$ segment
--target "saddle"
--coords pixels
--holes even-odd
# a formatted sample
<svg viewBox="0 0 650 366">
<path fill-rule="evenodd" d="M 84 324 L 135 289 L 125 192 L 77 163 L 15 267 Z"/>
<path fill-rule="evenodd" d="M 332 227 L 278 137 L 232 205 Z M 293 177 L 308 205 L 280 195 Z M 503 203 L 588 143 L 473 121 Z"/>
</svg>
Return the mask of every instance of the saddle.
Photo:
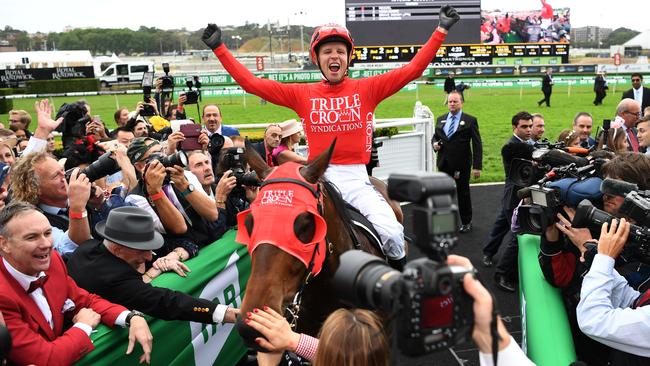
<svg viewBox="0 0 650 366">
<path fill-rule="evenodd" d="M 358 229 L 352 233 L 362 233 L 375 248 L 379 250 L 379 252 L 383 253 L 381 239 L 378 233 L 371 222 L 367 218 L 361 214 L 359 210 L 349 204 L 350 203 L 345 202 L 345 208 L 347 212 L 347 216 L 350 220 L 348 224 Z M 358 242 L 358 237 L 355 241 Z"/>
</svg>

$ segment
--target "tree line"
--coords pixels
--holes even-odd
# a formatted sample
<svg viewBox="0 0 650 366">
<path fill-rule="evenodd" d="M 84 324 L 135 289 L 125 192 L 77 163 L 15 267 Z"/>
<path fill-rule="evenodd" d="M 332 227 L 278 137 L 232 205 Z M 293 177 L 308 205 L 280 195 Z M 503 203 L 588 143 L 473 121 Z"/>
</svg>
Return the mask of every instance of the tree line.
<svg viewBox="0 0 650 366">
<path fill-rule="evenodd" d="M 89 50 L 93 55 L 127 54 L 156 54 L 172 52 L 180 53 L 187 50 L 206 49 L 200 39 L 203 29 L 191 31 L 184 28 L 179 30 L 165 30 L 152 27 L 142 26 L 136 31 L 127 28 L 115 29 L 94 28 L 76 29 L 65 32 L 40 33 L 32 34 L 6 26 L 4 30 L 0 30 L 0 41 L 6 41 L 16 47 L 18 51 L 59 50 Z M 242 26 L 227 26 L 223 28 L 223 41 L 232 50 L 250 40 L 259 37 L 269 37 L 269 32 L 266 24 L 248 23 Z M 279 37 L 296 39 L 300 39 L 300 26 L 296 25 L 288 26 L 280 26 L 271 24 L 271 35 L 275 38 Z M 308 42 L 313 31 L 314 27 L 303 27 L 304 42 Z"/>
</svg>

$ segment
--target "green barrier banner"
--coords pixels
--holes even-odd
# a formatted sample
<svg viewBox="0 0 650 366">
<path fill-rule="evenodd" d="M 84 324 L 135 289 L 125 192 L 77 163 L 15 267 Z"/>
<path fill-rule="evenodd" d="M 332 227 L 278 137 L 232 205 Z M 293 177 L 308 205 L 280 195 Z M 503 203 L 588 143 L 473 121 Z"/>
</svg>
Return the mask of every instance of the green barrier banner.
<svg viewBox="0 0 650 366">
<path fill-rule="evenodd" d="M 152 285 L 166 287 L 181 291 L 193 296 L 209 299 L 217 303 L 240 307 L 251 268 L 250 258 L 246 247 L 235 242 L 236 231 L 232 230 L 224 235 L 222 239 L 202 249 L 199 255 L 186 262 L 191 271 L 185 279 L 174 273 L 166 273 L 153 280 Z M 185 321 L 167 321 L 146 317 L 154 338 L 151 365 L 235 365 L 245 353 L 246 349 L 233 324 L 222 325 L 197 323 Z M 128 330 L 118 327 L 111 329 L 102 325 L 91 336 L 95 349 L 76 364 L 79 365 L 112 366 L 121 365 L 139 365 L 138 360 L 143 352 L 138 344 L 131 355 L 125 356 L 128 340 Z"/>
<path fill-rule="evenodd" d="M 520 298 L 522 319 L 523 349 L 531 360 L 539 366 L 563 366 L 568 365 L 576 360 L 575 350 L 565 309 L 559 289 L 552 287 L 543 276 L 538 260 L 540 245 L 539 236 L 527 235 L 518 236 L 519 252 Z"/>
</svg>

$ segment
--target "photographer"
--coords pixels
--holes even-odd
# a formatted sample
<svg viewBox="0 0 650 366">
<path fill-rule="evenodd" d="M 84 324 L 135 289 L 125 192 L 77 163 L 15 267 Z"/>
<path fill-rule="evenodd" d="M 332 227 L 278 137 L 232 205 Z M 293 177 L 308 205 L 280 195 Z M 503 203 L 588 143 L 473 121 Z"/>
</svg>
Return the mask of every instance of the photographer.
<svg viewBox="0 0 650 366">
<path fill-rule="evenodd" d="M 213 243 L 212 234 L 205 224 L 216 221 L 219 215 L 214 202 L 200 189 L 201 185 L 195 175 L 184 169 L 186 163 L 185 154 L 181 152 L 171 156 L 165 156 L 161 154 L 162 146 L 158 141 L 151 138 L 135 138 L 128 150 L 127 154 L 140 176 L 137 187 L 127 196 L 126 201 L 146 210 L 153 216 L 157 231 L 161 233 L 165 239 L 165 246 L 156 254 L 162 255 L 166 254 L 182 261 L 186 260 L 196 255 L 200 247 Z M 153 266 L 158 269 L 158 260 Z"/>
<path fill-rule="evenodd" d="M 247 163 L 244 157 L 244 148 L 233 147 L 227 148 L 225 147 L 220 150 L 216 171 L 217 183 L 220 184 L 222 180 L 226 180 L 225 187 L 232 187 L 228 194 L 226 189 L 222 193 L 217 192 L 216 199 L 217 207 L 226 211 L 226 227 L 233 228 L 237 226 L 237 214 L 249 208 L 250 203 L 254 201 L 257 195 L 259 188 L 259 182 L 255 173 L 251 173 Z"/>
<path fill-rule="evenodd" d="M 624 218 L 619 221 L 613 220 L 610 227 L 606 222 L 602 226 L 600 238 L 598 242 L 598 252 L 589 271 L 585 277 L 580 294 L 581 298 L 577 310 L 577 318 L 581 330 L 590 337 L 612 348 L 609 358 L 609 365 L 648 365 L 650 361 L 650 340 L 647 336 L 650 332 L 650 305 L 650 290 L 643 293 L 637 291 L 627 284 L 627 280 L 614 269 L 616 259 L 626 245 L 630 231 L 630 224 Z"/>
<path fill-rule="evenodd" d="M 565 207 L 566 216 L 558 213 L 558 219 L 554 224 L 548 227 L 545 233 L 541 238 L 539 260 L 542 271 L 546 279 L 551 285 L 561 288 L 573 334 L 576 351 L 579 359 L 590 364 L 603 364 L 607 358 L 607 351 L 583 335 L 578 329 L 575 310 L 579 300 L 580 290 L 584 276 L 589 269 L 591 257 L 587 255 L 587 244 L 598 242 L 593 237 L 589 229 L 571 227 L 571 222 L 575 214 L 575 209 Z M 650 180 L 647 173 L 650 169 L 650 159 L 640 154 L 628 153 L 616 157 L 603 166 L 602 172 L 605 177 L 623 180 L 627 182 L 636 184 L 642 189 L 650 188 Z M 634 285 L 639 287 L 648 276 L 641 273 L 650 271 L 646 266 L 637 262 L 621 263 L 617 266 L 620 270 L 629 275 Z M 619 210 L 623 202 L 623 198 L 605 193 L 603 197 L 604 210 L 617 217 L 621 217 Z"/>
<path fill-rule="evenodd" d="M 350 364 L 388 365 L 386 352 L 388 345 L 385 334 L 378 319 L 374 313 L 364 310 L 338 310 L 328 317 L 319 333 L 320 341 L 307 335 L 294 333 L 286 319 L 268 307 L 247 314 L 245 322 L 264 336 L 256 339 L 258 344 L 271 352 L 281 352 L 286 350 L 313 361 L 313 365 Z M 493 365 L 491 325 L 492 317 L 493 299 L 488 290 L 470 274 L 466 274 L 463 280 L 463 288 L 474 300 L 473 308 L 474 322 L 472 337 L 479 350 L 480 365 Z M 514 365 L 533 365 L 507 331 L 499 316 L 497 320 L 498 344 L 498 364 L 507 366 Z M 468 259 L 460 256 L 449 255 L 447 265 L 461 266 L 471 270 L 472 266 Z M 368 343 L 362 341 L 357 343 L 357 338 L 348 335 L 359 332 L 360 337 L 378 334 L 379 338 Z M 339 323 L 336 318 L 348 319 L 344 327 L 332 325 Z M 356 362 L 344 363 L 349 357 L 357 356 Z M 354 339 L 354 342 L 341 342 L 346 339 Z"/>
</svg>

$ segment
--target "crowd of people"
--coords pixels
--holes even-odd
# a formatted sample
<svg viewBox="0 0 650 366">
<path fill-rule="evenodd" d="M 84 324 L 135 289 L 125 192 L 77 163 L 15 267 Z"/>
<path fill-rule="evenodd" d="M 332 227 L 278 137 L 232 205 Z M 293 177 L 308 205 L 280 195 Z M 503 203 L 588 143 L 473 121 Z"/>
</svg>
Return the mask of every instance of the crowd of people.
<svg viewBox="0 0 650 366">
<path fill-rule="evenodd" d="M 487 44 L 555 42 L 570 43 L 570 12 L 569 8 L 555 9 L 545 0 L 541 0 L 541 10 L 505 12 L 501 10 L 493 11 L 482 11 L 481 18 L 481 43 Z"/>
<path fill-rule="evenodd" d="M 198 134 L 184 133 L 184 96 L 175 104 L 165 98 L 158 81 L 155 95 L 147 102 L 139 102 L 132 112 L 122 107 L 113 114 L 117 128 L 110 131 L 84 100 L 62 106 L 55 117 L 48 99 L 35 103 L 36 125 L 32 132 L 30 113 L 20 110 L 9 113 L 9 129 L 0 128 L 0 159 L 3 179 L 0 194 L 0 324 L 7 326 L 13 342 L 7 358 L 13 364 L 73 364 L 94 348 L 89 336 L 98 323 L 129 328 L 128 355 L 138 342 L 142 348 L 141 362 L 150 362 L 154 340 L 143 314 L 166 320 L 183 320 L 209 324 L 243 322 L 261 335 L 256 342 L 268 351 L 257 358 L 260 365 L 278 364 L 282 351 L 292 351 L 317 365 L 388 365 L 389 342 L 380 317 L 366 310 L 339 310 L 327 317 L 317 338 L 293 332 L 284 317 L 268 307 L 241 315 L 238 309 L 171 289 L 154 286 L 150 282 L 167 271 L 185 277 L 191 269 L 185 263 L 237 225 L 237 214 L 248 208 L 257 198 L 257 183 L 243 183 L 239 170 L 250 173 L 241 159 L 247 144 L 236 128 L 226 125 L 217 104 L 204 104 Z M 311 57 L 325 78 L 320 84 L 283 84 L 255 77 L 235 59 L 221 42 L 221 29 L 211 24 L 206 28 L 202 39 L 243 88 L 271 102 L 294 109 L 303 121 L 291 120 L 267 126 L 262 141 L 250 146 L 272 167 L 290 162 L 304 164 L 309 160 L 295 151 L 305 129 L 312 159 L 337 140 L 325 177 L 340 189 L 342 196 L 374 224 L 382 240 L 382 249 L 389 265 L 401 270 L 406 260 L 403 229 L 387 202 L 371 186 L 366 168 L 374 146 L 372 132 L 366 128 L 378 103 L 421 74 L 459 16 L 452 7 L 442 7 L 438 28 L 410 64 L 386 74 L 365 79 L 348 79 L 347 70 L 355 44 L 346 28 L 332 24 L 317 28 L 311 42 Z M 648 332 L 650 268 L 643 262 L 632 262 L 620 257 L 630 232 L 630 218 L 619 213 L 623 198 L 610 194 L 603 195 L 604 210 L 620 219 L 604 225 L 599 233 L 570 226 L 575 211 L 569 207 L 541 236 L 540 266 L 548 282 L 562 289 L 579 359 L 594 364 L 647 364 L 650 346 L 642 336 Z M 634 74 L 631 96 L 620 101 L 608 133 L 592 138 L 593 118 L 588 112 L 580 112 L 555 141 L 566 147 L 582 147 L 608 162 L 603 165 L 602 175 L 636 184 L 640 190 L 650 189 L 650 157 L 645 152 L 650 142 L 650 112 L 641 113 L 646 94 L 641 75 Z M 449 113 L 438 118 L 431 143 L 438 156 L 438 169 L 456 179 L 462 234 L 472 230 L 472 207 L 469 186 L 470 176 L 479 177 L 482 169 L 482 146 L 478 119 L 464 111 L 463 91 L 449 90 L 446 101 Z M 511 118 L 513 135 L 501 149 L 506 179 L 501 209 L 483 251 L 482 264 L 489 268 L 506 234 L 516 232 L 517 184 L 509 173 L 514 158 L 530 158 L 536 143 L 543 143 L 545 128 L 544 115 L 520 111 Z M 473 298 L 473 340 L 479 347 L 481 364 L 524 365 L 531 364 L 495 313 L 492 295 L 469 273 L 463 280 L 464 291 Z M 495 282 L 503 291 L 516 291 L 518 245 L 514 234 L 497 266 Z M 446 263 L 473 269 L 468 259 L 451 255 Z M 64 152 L 55 150 L 54 135 L 60 133 Z M 597 243 L 597 253 L 586 259 L 588 243 Z M 143 116 L 145 110 L 153 111 L 152 116 Z"/>
</svg>

